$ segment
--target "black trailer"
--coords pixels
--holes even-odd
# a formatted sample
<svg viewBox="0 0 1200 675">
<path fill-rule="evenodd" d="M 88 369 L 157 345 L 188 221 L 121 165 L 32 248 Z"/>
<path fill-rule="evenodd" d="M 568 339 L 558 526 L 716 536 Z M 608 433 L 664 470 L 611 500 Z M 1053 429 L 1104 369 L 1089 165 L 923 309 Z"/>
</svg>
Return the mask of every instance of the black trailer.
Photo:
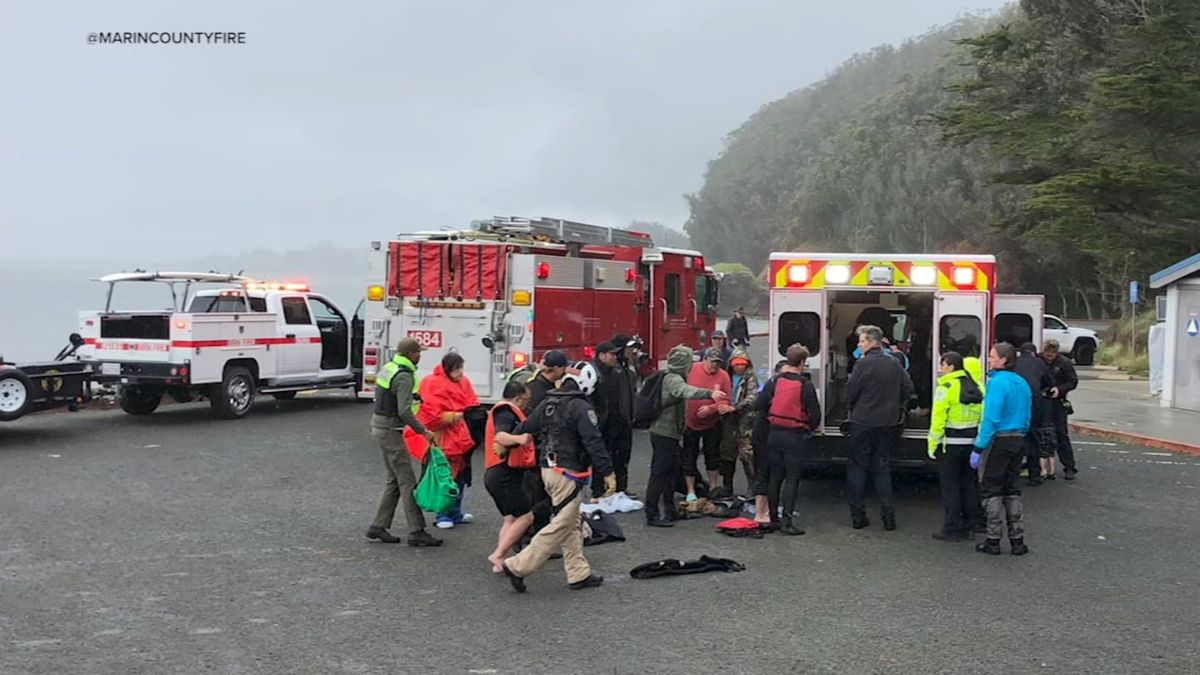
<svg viewBox="0 0 1200 675">
<path fill-rule="evenodd" d="M 84 341 L 76 334 L 72 334 L 70 345 L 59 353 L 53 361 L 19 365 L 7 363 L 0 356 L 0 422 L 13 421 L 29 413 L 63 407 L 73 411 L 91 400 L 90 384 L 93 371 L 88 363 L 71 359 L 76 349 Z"/>
</svg>

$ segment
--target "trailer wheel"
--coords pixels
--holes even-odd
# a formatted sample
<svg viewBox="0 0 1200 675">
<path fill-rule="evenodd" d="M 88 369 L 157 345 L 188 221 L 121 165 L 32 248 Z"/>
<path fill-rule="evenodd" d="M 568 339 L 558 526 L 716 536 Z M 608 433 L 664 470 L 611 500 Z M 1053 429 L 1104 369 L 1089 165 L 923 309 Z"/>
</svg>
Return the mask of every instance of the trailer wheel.
<svg viewBox="0 0 1200 675">
<path fill-rule="evenodd" d="M 123 386 L 120 390 L 120 403 L 122 410 L 131 415 L 148 415 L 152 413 L 159 407 L 163 394 L 163 389 L 154 387 Z"/>
<path fill-rule="evenodd" d="M 217 387 L 211 398 L 212 409 L 217 416 L 224 419 L 240 419 L 248 414 L 254 402 L 257 388 L 254 378 L 248 369 L 238 366 L 231 366 L 225 370 L 223 380 Z"/>
<path fill-rule="evenodd" d="M 32 404 L 34 388 L 32 380 L 21 371 L 14 368 L 6 368 L 0 371 L 0 421 L 12 421 L 18 419 L 28 412 Z"/>
<path fill-rule="evenodd" d="M 298 392 L 294 391 L 285 391 L 281 392 L 275 392 L 271 395 L 277 400 L 283 401 L 287 401 L 292 400 L 296 398 Z"/>
</svg>

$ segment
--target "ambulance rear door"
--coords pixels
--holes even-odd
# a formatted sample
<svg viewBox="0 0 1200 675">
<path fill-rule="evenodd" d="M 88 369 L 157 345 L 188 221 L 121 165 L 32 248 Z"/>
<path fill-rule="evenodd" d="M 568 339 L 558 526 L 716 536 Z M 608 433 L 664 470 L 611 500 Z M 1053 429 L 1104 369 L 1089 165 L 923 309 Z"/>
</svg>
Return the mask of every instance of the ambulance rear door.
<svg viewBox="0 0 1200 675">
<path fill-rule="evenodd" d="M 825 326 L 826 303 L 824 290 L 801 290 L 784 288 L 772 290 L 770 296 L 770 316 L 769 341 L 765 354 L 756 349 L 752 356 L 755 360 L 755 365 L 763 382 L 772 374 L 776 363 L 785 358 L 788 347 L 797 343 L 806 347 L 810 353 L 806 368 L 824 406 L 829 356 Z"/>
<path fill-rule="evenodd" d="M 989 312 L 988 293 L 972 291 L 940 291 L 935 294 L 934 315 L 934 336 L 935 356 L 934 363 L 940 363 L 941 355 L 950 351 L 958 352 L 965 357 L 987 358 L 982 349 L 989 326 Z M 933 375 L 934 381 L 931 385 L 936 385 L 937 372 L 935 367 Z"/>
<path fill-rule="evenodd" d="M 992 342 L 1008 342 L 1017 348 L 1026 342 L 1034 344 L 1040 351 L 1043 340 L 1044 295 L 996 295 Z"/>
</svg>

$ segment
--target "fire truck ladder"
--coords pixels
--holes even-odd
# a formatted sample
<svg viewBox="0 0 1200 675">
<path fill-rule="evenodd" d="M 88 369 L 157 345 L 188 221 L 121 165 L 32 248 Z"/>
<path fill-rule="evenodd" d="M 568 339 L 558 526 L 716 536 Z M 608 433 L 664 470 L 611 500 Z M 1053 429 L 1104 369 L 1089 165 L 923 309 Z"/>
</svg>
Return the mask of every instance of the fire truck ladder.
<svg viewBox="0 0 1200 675">
<path fill-rule="evenodd" d="M 562 244 L 624 246 L 643 248 L 653 248 L 654 244 L 650 235 L 629 230 L 588 224 L 553 218 L 545 218 L 501 217 L 497 216 L 489 220 L 477 220 L 472 222 L 472 228 L 476 231 L 504 237 L 525 238 Z"/>
</svg>

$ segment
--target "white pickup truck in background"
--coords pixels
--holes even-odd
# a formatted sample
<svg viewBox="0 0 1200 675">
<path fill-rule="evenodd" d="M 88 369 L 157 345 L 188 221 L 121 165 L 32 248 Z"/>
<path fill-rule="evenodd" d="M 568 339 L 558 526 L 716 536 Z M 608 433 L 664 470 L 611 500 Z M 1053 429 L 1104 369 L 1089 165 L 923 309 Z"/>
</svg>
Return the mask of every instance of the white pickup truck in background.
<svg viewBox="0 0 1200 675">
<path fill-rule="evenodd" d="M 1077 365 L 1086 366 L 1093 365 L 1096 353 L 1100 344 L 1100 340 L 1096 332 L 1089 329 L 1072 327 L 1057 316 L 1046 314 L 1044 320 L 1043 335 L 1044 339 L 1056 339 L 1060 346 L 1060 353 L 1067 355 L 1074 360 Z"/>
<path fill-rule="evenodd" d="M 259 392 L 286 401 L 305 389 L 361 388 L 361 365 L 354 358 L 361 350 L 361 326 L 331 301 L 299 283 L 267 283 L 239 276 L 208 273 L 166 273 L 135 272 L 109 275 L 98 280 L 109 284 L 106 310 L 80 313 L 82 346 L 79 358 L 93 363 L 97 382 L 117 385 L 122 408 L 130 414 L 145 415 L 156 410 L 165 394 L 182 403 L 207 398 L 217 416 L 233 420 L 248 414 Z M 114 308 L 114 294 L 119 284 L 154 283 L 168 286 L 174 309 L 166 311 L 122 311 Z"/>
</svg>

